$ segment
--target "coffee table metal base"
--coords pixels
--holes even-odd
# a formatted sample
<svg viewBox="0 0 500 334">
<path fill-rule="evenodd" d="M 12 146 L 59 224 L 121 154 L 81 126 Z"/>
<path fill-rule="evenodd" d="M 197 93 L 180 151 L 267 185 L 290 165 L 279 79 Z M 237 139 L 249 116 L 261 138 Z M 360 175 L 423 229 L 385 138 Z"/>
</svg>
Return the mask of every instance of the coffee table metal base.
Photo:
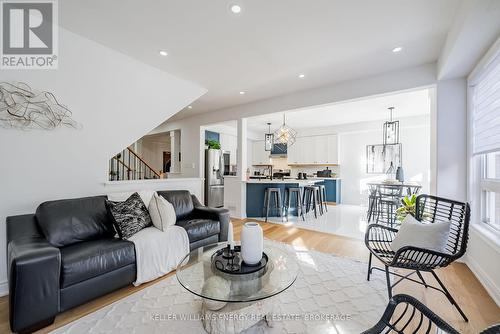
<svg viewBox="0 0 500 334">
<path fill-rule="evenodd" d="M 202 318 L 203 325 L 206 331 L 211 334 L 231 334 L 239 333 L 255 325 L 260 321 L 266 321 L 268 327 L 272 327 L 271 317 L 270 316 L 273 312 L 273 298 L 263 300 L 245 303 L 228 303 L 226 306 L 219 310 L 210 310 L 204 302 L 202 308 Z"/>
</svg>

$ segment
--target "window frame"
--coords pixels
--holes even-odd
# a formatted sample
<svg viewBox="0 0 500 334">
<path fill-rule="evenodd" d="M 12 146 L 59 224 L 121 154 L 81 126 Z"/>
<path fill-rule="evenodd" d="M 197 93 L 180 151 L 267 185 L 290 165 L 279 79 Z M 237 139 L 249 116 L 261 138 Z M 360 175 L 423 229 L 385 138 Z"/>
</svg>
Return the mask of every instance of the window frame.
<svg viewBox="0 0 500 334">
<path fill-rule="evenodd" d="M 500 233 L 500 222 L 496 222 L 486 221 L 490 218 L 488 205 L 486 197 L 488 192 L 492 192 L 498 194 L 500 197 L 500 178 L 488 178 L 487 175 L 488 153 L 485 153 L 478 156 L 480 160 L 480 179 L 478 180 L 478 184 L 480 195 L 479 199 L 481 208 L 480 213 L 480 222 L 485 224 L 492 228 Z M 490 152 L 500 154 L 500 151 Z"/>
<path fill-rule="evenodd" d="M 471 207 L 471 228 L 478 232 L 485 242 L 500 250 L 500 230 L 483 219 L 485 213 L 483 191 L 491 189 L 500 192 L 500 180 L 484 178 L 486 165 L 483 158 L 487 153 L 474 155 L 473 151 L 474 105 L 474 87 L 485 73 L 485 69 L 496 57 L 500 52 L 500 37 L 479 62 L 467 78 L 467 154 L 468 158 L 467 162 L 468 178 L 467 197 Z"/>
</svg>

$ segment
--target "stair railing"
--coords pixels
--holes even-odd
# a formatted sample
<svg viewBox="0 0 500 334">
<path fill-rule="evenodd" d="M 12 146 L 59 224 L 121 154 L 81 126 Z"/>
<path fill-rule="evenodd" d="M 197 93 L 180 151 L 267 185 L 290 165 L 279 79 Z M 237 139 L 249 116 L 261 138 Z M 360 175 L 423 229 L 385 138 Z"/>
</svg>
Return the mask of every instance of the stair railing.
<svg viewBox="0 0 500 334">
<path fill-rule="evenodd" d="M 156 171 L 143 159 L 131 149 L 128 147 L 110 159 L 109 166 L 109 181 L 132 180 L 153 179 L 157 179 L 161 178 L 160 174 Z"/>
</svg>

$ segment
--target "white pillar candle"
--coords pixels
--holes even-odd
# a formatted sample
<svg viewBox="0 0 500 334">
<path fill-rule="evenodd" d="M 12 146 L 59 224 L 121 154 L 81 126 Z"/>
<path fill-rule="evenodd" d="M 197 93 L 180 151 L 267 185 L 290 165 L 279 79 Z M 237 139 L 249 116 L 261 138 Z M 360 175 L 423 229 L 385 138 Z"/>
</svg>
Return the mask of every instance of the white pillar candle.
<svg viewBox="0 0 500 334">
<path fill-rule="evenodd" d="M 233 225 L 230 221 L 228 228 L 228 243 L 229 245 L 231 250 L 234 250 L 234 244 L 233 229 Z"/>
</svg>

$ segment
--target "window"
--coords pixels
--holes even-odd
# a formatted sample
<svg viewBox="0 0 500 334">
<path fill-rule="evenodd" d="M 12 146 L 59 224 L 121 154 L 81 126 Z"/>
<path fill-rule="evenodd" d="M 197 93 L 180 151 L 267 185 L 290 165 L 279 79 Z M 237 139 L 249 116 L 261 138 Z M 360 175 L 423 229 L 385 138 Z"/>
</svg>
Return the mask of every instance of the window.
<svg viewBox="0 0 500 334">
<path fill-rule="evenodd" d="M 472 186 L 473 190 L 471 200 L 476 202 L 475 208 L 477 211 L 476 220 L 500 232 L 500 48 L 498 42 L 474 71 L 469 80 L 470 93 L 469 98 L 470 113 L 473 168 Z"/>
<path fill-rule="evenodd" d="M 500 151 L 498 151 L 481 155 L 482 174 L 480 183 L 481 195 L 481 221 L 500 231 Z"/>
</svg>

